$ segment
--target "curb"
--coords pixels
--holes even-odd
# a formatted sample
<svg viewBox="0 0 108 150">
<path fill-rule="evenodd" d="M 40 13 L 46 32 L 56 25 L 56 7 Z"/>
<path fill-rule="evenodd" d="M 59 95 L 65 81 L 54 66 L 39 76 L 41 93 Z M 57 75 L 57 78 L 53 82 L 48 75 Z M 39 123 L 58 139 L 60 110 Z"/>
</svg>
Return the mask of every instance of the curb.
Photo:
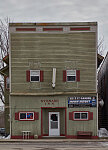
<svg viewBox="0 0 108 150">
<path fill-rule="evenodd" d="M 91 142 L 89 143 L 98 142 L 108 142 L 108 139 L 99 139 L 95 140 L 89 139 L 91 140 L 87 139 L 40 139 L 42 140 L 38 139 L 32 140 L 27 139 L 29 140 L 25 139 L 20 140 L 22 139 L 18 140 L 19 139 L 0 139 L 0 143 L 51 143 L 56 142 L 57 143 L 70 142 L 74 143 L 77 142 L 75 143 L 82 142 Z"/>
</svg>

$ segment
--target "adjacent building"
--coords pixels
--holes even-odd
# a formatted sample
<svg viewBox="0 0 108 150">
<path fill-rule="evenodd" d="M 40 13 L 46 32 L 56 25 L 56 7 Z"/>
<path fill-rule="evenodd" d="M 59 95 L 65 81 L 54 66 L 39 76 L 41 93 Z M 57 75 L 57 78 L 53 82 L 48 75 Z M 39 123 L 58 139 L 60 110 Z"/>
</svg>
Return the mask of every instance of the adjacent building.
<svg viewBox="0 0 108 150">
<path fill-rule="evenodd" d="M 98 110 L 97 101 L 97 53 L 96 49 L 97 45 L 97 22 L 76 22 L 72 23 L 9 23 L 10 41 L 9 66 L 10 86 L 10 126 L 11 138 L 41 138 L 46 136 L 53 137 L 58 137 L 63 136 L 67 138 L 97 138 L 98 123 L 97 120 L 98 116 L 97 115 Z"/>
<path fill-rule="evenodd" d="M 100 105 L 99 110 L 99 128 L 106 128 L 108 131 L 108 94 L 107 90 L 108 92 L 108 84 L 107 86 L 108 79 L 108 71 L 107 67 L 108 63 L 108 53 L 107 53 L 99 69 L 98 74 L 98 87 L 99 103 L 99 107 Z"/>
<path fill-rule="evenodd" d="M 2 116 L 4 117 L 3 120 L 4 124 L 3 127 L 5 127 L 6 135 L 10 134 L 10 115 L 9 100 L 9 55 L 6 55 L 3 59 L 3 60 L 5 63 L 4 67 L 0 69 L 0 73 L 3 77 L 4 79 L 4 89 L 3 90 L 4 94 L 3 92 L 4 96 L 4 101 L 5 103 L 3 108 L 1 108 L 5 111 L 4 112 Z"/>
</svg>

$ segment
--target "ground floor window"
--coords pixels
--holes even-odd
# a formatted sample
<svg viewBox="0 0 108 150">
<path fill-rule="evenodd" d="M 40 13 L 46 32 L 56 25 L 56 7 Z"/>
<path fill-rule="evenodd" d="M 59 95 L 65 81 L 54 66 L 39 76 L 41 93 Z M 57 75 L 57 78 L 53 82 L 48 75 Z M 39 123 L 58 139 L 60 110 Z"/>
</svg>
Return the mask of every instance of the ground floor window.
<svg viewBox="0 0 108 150">
<path fill-rule="evenodd" d="M 20 112 L 19 115 L 19 120 L 34 120 L 34 112 Z"/>
<path fill-rule="evenodd" d="M 73 112 L 73 119 L 76 120 L 88 120 L 88 112 Z"/>
</svg>

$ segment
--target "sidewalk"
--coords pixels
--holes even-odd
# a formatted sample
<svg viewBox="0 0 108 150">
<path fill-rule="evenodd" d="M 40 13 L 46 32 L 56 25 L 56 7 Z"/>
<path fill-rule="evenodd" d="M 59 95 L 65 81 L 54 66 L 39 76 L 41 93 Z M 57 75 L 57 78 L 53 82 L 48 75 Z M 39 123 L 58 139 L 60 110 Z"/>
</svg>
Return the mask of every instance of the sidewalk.
<svg viewBox="0 0 108 150">
<path fill-rule="evenodd" d="M 0 143 L 21 143 L 19 142 L 24 143 L 49 143 L 54 142 L 58 143 L 65 142 L 108 142 L 108 139 L 0 139 Z"/>
</svg>

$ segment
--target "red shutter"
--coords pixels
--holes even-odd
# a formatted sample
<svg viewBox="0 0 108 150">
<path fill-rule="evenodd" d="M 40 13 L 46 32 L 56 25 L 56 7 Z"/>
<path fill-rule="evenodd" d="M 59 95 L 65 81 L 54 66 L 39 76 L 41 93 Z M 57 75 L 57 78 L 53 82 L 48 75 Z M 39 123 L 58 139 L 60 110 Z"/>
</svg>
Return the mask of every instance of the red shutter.
<svg viewBox="0 0 108 150">
<path fill-rule="evenodd" d="M 71 112 L 69 112 L 69 120 L 73 120 L 73 115 L 72 117 L 73 113 Z"/>
<path fill-rule="evenodd" d="M 66 70 L 63 70 L 63 81 L 66 82 Z"/>
<path fill-rule="evenodd" d="M 15 113 L 15 120 L 19 120 L 19 113 Z"/>
<path fill-rule="evenodd" d="M 76 70 L 76 81 L 79 82 L 80 80 L 80 70 Z"/>
<path fill-rule="evenodd" d="M 44 78 L 43 80 L 43 73 L 44 73 L 41 69 L 40 71 L 40 82 L 43 82 Z"/>
<path fill-rule="evenodd" d="M 89 120 L 93 120 L 93 112 L 89 112 Z"/>
<path fill-rule="evenodd" d="M 26 81 L 29 82 L 30 82 L 30 70 L 27 70 L 26 73 Z"/>
<path fill-rule="evenodd" d="M 34 112 L 34 120 L 39 120 L 39 112 Z"/>
</svg>

